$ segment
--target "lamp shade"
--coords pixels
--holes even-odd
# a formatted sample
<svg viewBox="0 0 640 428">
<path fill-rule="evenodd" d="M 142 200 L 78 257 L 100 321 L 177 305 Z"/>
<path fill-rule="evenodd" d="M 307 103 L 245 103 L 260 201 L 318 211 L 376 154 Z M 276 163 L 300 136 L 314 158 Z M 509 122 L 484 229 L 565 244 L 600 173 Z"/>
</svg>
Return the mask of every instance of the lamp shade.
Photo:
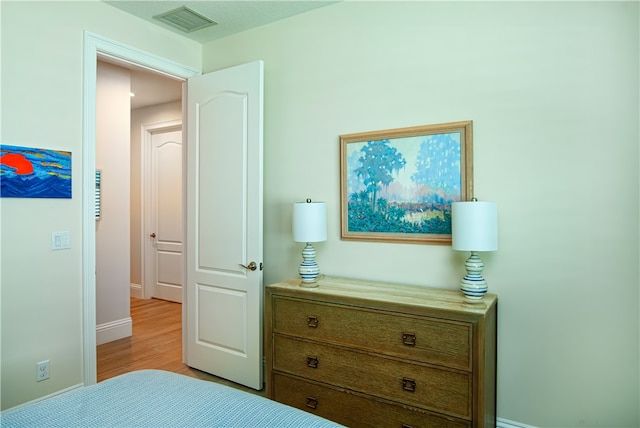
<svg viewBox="0 0 640 428">
<path fill-rule="evenodd" d="M 497 224 L 497 208 L 496 203 L 483 201 L 470 201 L 468 202 L 456 202 L 452 204 L 452 249 L 460 251 L 495 251 L 498 247 Z"/>
<path fill-rule="evenodd" d="M 293 237 L 295 242 L 319 242 L 326 241 L 327 237 L 327 227 L 326 202 L 312 202 L 309 200 L 306 202 L 297 202 L 293 204 Z"/>
</svg>

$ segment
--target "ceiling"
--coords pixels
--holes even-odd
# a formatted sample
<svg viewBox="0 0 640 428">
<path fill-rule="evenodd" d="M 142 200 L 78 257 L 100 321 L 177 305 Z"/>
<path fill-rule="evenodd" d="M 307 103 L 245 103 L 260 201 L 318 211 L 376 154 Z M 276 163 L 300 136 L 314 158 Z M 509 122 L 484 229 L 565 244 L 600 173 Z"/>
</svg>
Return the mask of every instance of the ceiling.
<svg viewBox="0 0 640 428">
<path fill-rule="evenodd" d="M 116 1 L 102 0 L 107 4 L 152 23 L 200 43 L 204 43 L 267 24 L 337 2 L 337 1 L 295 0 L 261 0 L 207 1 L 203 0 L 195 1 L 174 1 L 156 0 L 134 1 Z M 218 23 L 209 27 L 187 33 L 152 17 L 180 8 L 184 6 Z"/>
<path fill-rule="evenodd" d="M 102 0 L 107 4 L 199 43 L 204 43 L 264 25 L 334 3 L 339 1 L 291 0 L 257 0 L 207 1 L 203 0 L 193 1 L 174 1 L 156 0 L 134 1 L 114 1 Z M 131 91 L 136 94 L 131 100 L 131 109 L 180 100 L 182 93 L 181 82 L 164 76 L 123 64 L 116 64 L 131 69 Z M 184 6 L 216 22 L 216 25 L 189 32 L 183 31 L 152 17 L 183 7 Z"/>
</svg>

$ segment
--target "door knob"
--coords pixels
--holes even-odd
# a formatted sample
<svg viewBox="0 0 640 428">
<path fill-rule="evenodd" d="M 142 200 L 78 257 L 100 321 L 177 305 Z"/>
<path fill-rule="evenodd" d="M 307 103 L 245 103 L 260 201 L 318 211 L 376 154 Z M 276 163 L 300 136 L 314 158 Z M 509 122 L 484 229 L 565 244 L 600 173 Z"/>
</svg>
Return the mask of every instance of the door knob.
<svg viewBox="0 0 640 428">
<path fill-rule="evenodd" d="M 155 238 L 156 236 L 156 234 L 155 233 L 151 233 L 150 236 L 151 238 Z"/>
<path fill-rule="evenodd" d="M 241 266 L 246 269 L 253 271 L 255 271 L 257 269 L 257 265 L 254 261 L 250 262 L 248 266 L 242 265 L 244 264 L 238 264 Z"/>
</svg>

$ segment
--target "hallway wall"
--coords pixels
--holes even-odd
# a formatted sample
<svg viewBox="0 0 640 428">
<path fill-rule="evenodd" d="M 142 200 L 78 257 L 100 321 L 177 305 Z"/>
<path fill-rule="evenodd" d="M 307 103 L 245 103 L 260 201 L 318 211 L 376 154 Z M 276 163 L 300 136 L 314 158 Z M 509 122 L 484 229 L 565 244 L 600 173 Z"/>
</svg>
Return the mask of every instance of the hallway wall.
<svg viewBox="0 0 640 428">
<path fill-rule="evenodd" d="M 129 259 L 130 224 L 128 214 L 130 210 L 129 184 L 130 180 L 129 132 L 130 126 L 130 74 L 128 70 L 99 61 L 97 67 L 96 124 L 96 169 L 102 170 L 101 183 L 101 219 L 95 222 L 96 232 L 96 333 L 97 345 L 132 335 L 132 324 L 129 311 L 129 288 L 130 266 Z"/>
</svg>

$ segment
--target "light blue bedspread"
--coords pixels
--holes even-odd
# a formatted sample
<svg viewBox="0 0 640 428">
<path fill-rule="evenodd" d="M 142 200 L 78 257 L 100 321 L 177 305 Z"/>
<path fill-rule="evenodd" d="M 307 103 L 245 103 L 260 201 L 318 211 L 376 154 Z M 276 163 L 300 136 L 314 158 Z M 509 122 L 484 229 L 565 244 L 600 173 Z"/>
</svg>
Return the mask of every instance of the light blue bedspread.
<svg viewBox="0 0 640 428">
<path fill-rule="evenodd" d="M 278 403 L 262 397 L 219 384 L 159 370 L 143 370 L 122 375 L 91 386 L 77 389 L 25 406 L 3 412 L 0 416 L 0 427 L 6 427 L 191 427 L 335 427 L 339 425 L 303 411 Z"/>
</svg>

